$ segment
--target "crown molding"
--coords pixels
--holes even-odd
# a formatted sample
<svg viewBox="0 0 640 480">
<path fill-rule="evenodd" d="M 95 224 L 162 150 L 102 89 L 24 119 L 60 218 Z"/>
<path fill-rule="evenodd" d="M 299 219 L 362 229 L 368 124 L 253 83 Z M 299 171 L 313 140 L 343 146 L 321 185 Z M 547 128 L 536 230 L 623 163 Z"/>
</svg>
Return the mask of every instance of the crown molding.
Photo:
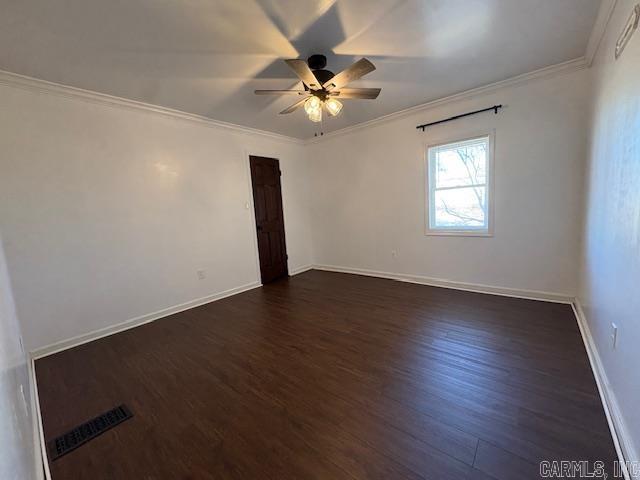
<svg viewBox="0 0 640 480">
<path fill-rule="evenodd" d="M 585 57 L 587 62 L 587 66 L 591 67 L 595 56 L 603 39 L 606 32 L 607 26 L 615 8 L 617 0 L 602 0 L 599 9 L 598 14 L 588 41 Z"/>
<path fill-rule="evenodd" d="M 284 142 L 303 145 L 304 140 L 275 133 L 222 121 L 216 120 L 210 118 L 173 109 L 83 89 L 0 70 L 0 85 L 16 88 L 40 94 L 46 94 L 69 99 L 83 101 L 89 103 L 108 106 L 126 110 L 150 113 L 211 128 L 220 128 L 242 133 L 248 133 Z"/>
<path fill-rule="evenodd" d="M 325 134 L 321 137 L 314 137 L 306 140 L 304 144 L 312 144 L 354 132 L 366 128 L 385 123 L 448 104 L 481 96 L 503 89 L 521 85 L 543 79 L 584 69 L 589 66 L 584 56 L 575 59 L 546 67 L 500 81 L 421 104 L 361 123 L 347 127 Z"/>
<path fill-rule="evenodd" d="M 502 89 L 524 84 L 542 79 L 583 69 L 590 66 L 590 60 L 584 56 L 572 60 L 546 67 L 520 75 L 411 107 L 328 133 L 320 137 L 301 139 L 263 130 L 243 126 L 177 110 L 61 84 L 0 70 L 0 84 L 42 94 L 48 94 L 95 104 L 136 111 L 141 111 L 214 128 L 222 128 L 243 133 L 248 133 L 279 141 L 301 145 L 315 144 L 332 138 L 429 110 L 447 104 L 466 100 Z M 599 44 L 617 0 L 604 0 L 590 39 L 597 38 Z M 598 50 L 596 45 L 592 55 Z"/>
</svg>

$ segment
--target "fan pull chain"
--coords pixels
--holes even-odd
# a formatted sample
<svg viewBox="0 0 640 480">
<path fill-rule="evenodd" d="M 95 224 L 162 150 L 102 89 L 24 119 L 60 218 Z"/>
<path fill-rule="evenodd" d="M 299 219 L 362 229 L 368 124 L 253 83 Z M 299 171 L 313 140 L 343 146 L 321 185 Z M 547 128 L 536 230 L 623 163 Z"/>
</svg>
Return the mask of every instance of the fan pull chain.
<svg viewBox="0 0 640 480">
<path fill-rule="evenodd" d="M 320 123 L 320 131 L 318 136 L 318 132 L 315 132 L 314 135 L 315 137 L 322 136 L 324 135 L 323 128 L 323 121 L 321 118 Z"/>
</svg>

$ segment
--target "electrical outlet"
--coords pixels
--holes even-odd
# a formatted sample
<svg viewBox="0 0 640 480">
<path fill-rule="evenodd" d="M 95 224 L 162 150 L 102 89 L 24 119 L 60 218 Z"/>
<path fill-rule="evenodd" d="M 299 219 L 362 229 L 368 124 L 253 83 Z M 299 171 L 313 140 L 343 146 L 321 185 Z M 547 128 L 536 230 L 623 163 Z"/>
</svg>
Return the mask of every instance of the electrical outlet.
<svg viewBox="0 0 640 480">
<path fill-rule="evenodd" d="M 618 332 L 618 328 L 616 324 L 612 322 L 611 325 L 611 343 L 612 349 L 616 350 Z"/>
<path fill-rule="evenodd" d="M 397 258 L 398 254 L 397 250 L 393 250 L 391 251 L 391 255 L 393 258 Z"/>
<path fill-rule="evenodd" d="M 199 280 L 204 280 L 206 277 L 206 272 L 203 270 L 198 270 L 197 272 L 197 276 Z"/>
</svg>

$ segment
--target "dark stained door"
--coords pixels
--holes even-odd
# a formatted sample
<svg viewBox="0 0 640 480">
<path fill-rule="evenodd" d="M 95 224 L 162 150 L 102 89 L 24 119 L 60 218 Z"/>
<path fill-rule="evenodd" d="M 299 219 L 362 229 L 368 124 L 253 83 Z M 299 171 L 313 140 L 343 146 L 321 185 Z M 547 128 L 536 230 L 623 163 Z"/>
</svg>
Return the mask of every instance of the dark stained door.
<svg viewBox="0 0 640 480">
<path fill-rule="evenodd" d="M 288 275 L 287 260 L 282 202 L 279 162 L 278 159 L 250 156 L 250 162 L 258 245 L 261 275 L 262 283 L 267 283 Z"/>
</svg>

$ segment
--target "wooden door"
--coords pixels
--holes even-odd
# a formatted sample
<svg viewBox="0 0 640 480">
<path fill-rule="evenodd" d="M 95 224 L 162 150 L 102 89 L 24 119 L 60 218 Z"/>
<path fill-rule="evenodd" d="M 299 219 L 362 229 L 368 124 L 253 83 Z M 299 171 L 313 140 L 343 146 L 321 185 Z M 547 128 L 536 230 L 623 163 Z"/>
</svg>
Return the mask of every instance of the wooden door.
<svg viewBox="0 0 640 480">
<path fill-rule="evenodd" d="M 250 156 L 250 164 L 254 204 L 261 275 L 262 283 L 267 283 L 288 275 L 287 259 L 282 202 L 279 161 L 275 159 L 262 157 Z"/>
</svg>

